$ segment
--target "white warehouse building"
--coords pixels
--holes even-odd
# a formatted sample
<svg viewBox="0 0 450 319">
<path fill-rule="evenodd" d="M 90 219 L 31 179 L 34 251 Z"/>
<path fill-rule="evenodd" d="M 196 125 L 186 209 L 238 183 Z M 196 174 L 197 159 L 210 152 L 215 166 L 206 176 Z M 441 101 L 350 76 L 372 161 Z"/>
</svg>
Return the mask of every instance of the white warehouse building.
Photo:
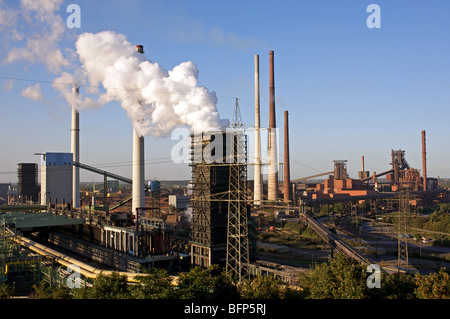
<svg viewBox="0 0 450 319">
<path fill-rule="evenodd" d="M 44 205 L 64 202 L 66 203 L 70 203 L 72 199 L 72 180 L 73 158 L 73 153 L 46 153 L 42 155 L 41 164 L 41 205 Z"/>
</svg>

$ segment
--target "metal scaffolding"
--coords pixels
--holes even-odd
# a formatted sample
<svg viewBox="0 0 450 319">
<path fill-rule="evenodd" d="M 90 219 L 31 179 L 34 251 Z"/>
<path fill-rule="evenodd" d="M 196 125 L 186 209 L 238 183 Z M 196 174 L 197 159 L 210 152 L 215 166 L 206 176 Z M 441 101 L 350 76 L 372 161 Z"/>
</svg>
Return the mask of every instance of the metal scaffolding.
<svg viewBox="0 0 450 319">
<path fill-rule="evenodd" d="M 409 188 L 405 187 L 399 191 L 399 201 L 398 224 L 398 271 L 404 270 L 406 273 L 408 268 L 408 256 L 407 229 L 407 217 L 409 213 Z"/>
<path fill-rule="evenodd" d="M 226 270 L 234 279 L 239 280 L 249 277 L 249 245 L 248 222 L 249 211 L 247 191 L 247 137 L 244 132 L 240 118 L 239 106 L 236 99 L 234 122 L 230 129 L 216 132 L 205 132 L 192 135 L 191 139 L 192 163 L 192 196 L 191 201 L 192 211 L 191 261 L 193 265 L 206 267 L 215 263 L 220 264 L 225 261 Z"/>
<path fill-rule="evenodd" d="M 226 272 L 238 281 L 249 277 L 249 245 L 248 216 L 249 212 L 247 200 L 247 137 L 242 130 L 242 124 L 237 98 L 236 100 L 234 122 L 232 126 L 233 132 L 230 159 L 229 190 L 228 213 L 227 240 Z"/>
<path fill-rule="evenodd" d="M 191 140 L 192 162 L 191 160 L 192 172 L 192 196 L 191 200 L 192 214 L 191 259 L 191 263 L 195 266 L 207 267 L 213 264 L 218 263 L 226 258 L 227 218 L 227 212 L 226 201 L 229 189 L 229 166 L 225 164 L 226 144 L 227 132 L 203 132 L 192 136 Z M 219 155 L 220 149 L 210 148 L 213 143 L 222 148 L 223 153 Z M 210 161 L 211 152 L 217 156 L 214 161 Z"/>
</svg>

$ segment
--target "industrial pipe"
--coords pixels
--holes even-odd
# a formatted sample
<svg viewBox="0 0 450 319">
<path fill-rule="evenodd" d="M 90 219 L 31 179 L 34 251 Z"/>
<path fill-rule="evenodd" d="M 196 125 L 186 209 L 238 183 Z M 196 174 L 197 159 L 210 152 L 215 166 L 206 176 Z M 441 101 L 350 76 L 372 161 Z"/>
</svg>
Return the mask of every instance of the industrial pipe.
<svg viewBox="0 0 450 319">
<path fill-rule="evenodd" d="M 81 261 L 64 254 L 48 247 L 38 243 L 30 239 L 16 234 L 12 231 L 8 229 L 10 233 L 17 235 L 13 239 L 13 240 L 23 246 L 41 255 L 46 256 L 51 258 L 60 264 L 64 266 L 69 267 L 75 265 L 79 267 L 80 273 L 86 277 L 95 279 L 100 275 L 110 275 L 113 273 L 117 273 L 122 276 L 125 276 L 129 282 L 138 282 L 135 278 L 137 276 L 145 276 L 145 274 L 128 272 L 113 271 L 100 269 L 91 266 Z"/>
</svg>

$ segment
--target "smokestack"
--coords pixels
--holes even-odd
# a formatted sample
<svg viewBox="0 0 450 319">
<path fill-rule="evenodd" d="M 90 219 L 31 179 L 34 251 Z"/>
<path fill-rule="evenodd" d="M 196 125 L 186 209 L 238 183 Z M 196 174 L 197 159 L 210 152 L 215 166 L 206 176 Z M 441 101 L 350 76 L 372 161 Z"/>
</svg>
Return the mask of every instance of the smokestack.
<svg viewBox="0 0 450 319">
<path fill-rule="evenodd" d="M 141 207 L 145 207 L 145 173 L 144 160 L 145 162 L 144 153 L 144 137 L 139 135 L 135 129 L 133 129 L 133 158 L 132 181 L 132 214 L 134 214 L 136 226 L 138 226 L 137 208 Z M 142 45 L 136 45 L 136 52 L 142 54 L 144 53 Z"/>
<path fill-rule="evenodd" d="M 269 67 L 270 71 L 269 99 L 269 163 L 268 186 L 268 201 L 276 201 L 278 197 L 278 180 L 277 165 L 278 167 L 277 158 L 276 131 L 275 101 L 274 69 L 274 52 L 270 51 L 269 55 L 270 59 L 270 63 Z"/>
<path fill-rule="evenodd" d="M 79 112 L 76 103 L 77 98 L 79 94 L 79 87 L 74 84 L 72 89 L 73 93 L 72 113 L 71 132 L 71 152 L 73 155 L 73 161 L 80 162 L 79 153 L 80 149 L 79 148 Z M 80 205 L 80 171 L 79 167 L 73 166 L 72 171 L 72 206 L 78 208 Z"/>
<path fill-rule="evenodd" d="M 135 47 L 135 51 L 142 54 L 144 53 L 143 48 L 143 46 L 141 45 L 136 45 Z"/>
<path fill-rule="evenodd" d="M 288 111 L 285 111 L 284 114 L 284 202 L 288 204 L 291 202 L 291 198 L 290 193 L 291 190 L 290 185 L 290 166 L 289 145 L 289 138 L 288 117 Z"/>
<path fill-rule="evenodd" d="M 425 130 L 422 130 L 422 153 L 423 171 L 423 190 L 427 190 L 427 174 L 426 155 L 426 137 Z"/>
<path fill-rule="evenodd" d="M 145 206 L 145 181 L 144 158 L 144 137 L 139 135 L 134 128 L 133 133 L 133 162 L 132 185 L 132 214 L 137 214 L 136 208 L 143 207 Z"/>
<path fill-rule="evenodd" d="M 366 171 L 365 170 L 364 160 L 364 156 L 361 156 L 362 164 L 362 172 Z"/>
<path fill-rule="evenodd" d="M 259 55 L 255 55 L 255 153 L 254 178 L 254 205 L 261 205 L 262 184 L 261 173 L 261 162 L 260 155 L 261 157 L 260 142 L 260 102 L 259 73 Z"/>
</svg>

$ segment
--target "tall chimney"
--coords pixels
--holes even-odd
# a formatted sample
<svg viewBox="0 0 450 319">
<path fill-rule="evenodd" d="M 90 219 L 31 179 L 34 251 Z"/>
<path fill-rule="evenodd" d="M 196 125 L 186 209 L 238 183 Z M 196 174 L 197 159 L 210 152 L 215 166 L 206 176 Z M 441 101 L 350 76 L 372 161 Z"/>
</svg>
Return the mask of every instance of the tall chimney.
<svg viewBox="0 0 450 319">
<path fill-rule="evenodd" d="M 136 208 L 143 207 L 145 206 L 145 181 L 144 158 L 144 137 L 138 134 L 134 128 L 133 131 L 133 156 L 132 189 L 132 214 L 137 214 Z"/>
<path fill-rule="evenodd" d="M 143 46 L 141 45 L 136 45 L 135 47 L 135 51 L 141 54 L 142 54 L 144 53 L 143 48 Z"/>
<path fill-rule="evenodd" d="M 136 226 L 138 226 L 137 208 L 141 207 L 145 207 L 145 170 L 144 163 L 145 159 L 144 152 L 144 137 L 139 135 L 135 129 L 133 129 L 133 158 L 132 181 L 132 213 L 135 217 Z M 136 45 L 136 52 L 142 54 L 144 53 L 142 45 Z"/>
<path fill-rule="evenodd" d="M 255 55 L 255 154 L 254 177 L 254 205 L 261 205 L 262 184 L 261 173 L 261 164 L 260 135 L 260 99 L 259 76 L 259 55 Z"/>
<path fill-rule="evenodd" d="M 290 194 L 291 190 L 290 183 L 290 167 L 289 144 L 289 139 L 288 116 L 288 111 L 285 111 L 284 114 L 284 202 L 288 204 L 291 202 L 291 198 Z"/>
<path fill-rule="evenodd" d="M 72 89 L 73 93 L 72 111 L 71 134 L 71 152 L 73 155 L 73 161 L 79 162 L 80 160 L 79 151 L 80 153 L 79 142 L 79 112 L 76 104 L 77 98 L 79 94 L 79 87 L 74 84 Z M 73 207 L 80 207 L 80 171 L 79 167 L 73 166 L 72 171 L 72 203 Z"/>
<path fill-rule="evenodd" d="M 276 131 L 275 99 L 274 71 L 274 52 L 270 51 L 269 55 L 270 59 L 270 63 L 269 67 L 270 73 L 269 98 L 269 159 L 268 182 L 268 201 L 276 201 L 278 197 L 278 175 L 277 170 L 278 166 L 277 159 Z"/>
<path fill-rule="evenodd" d="M 426 135 L 425 130 L 422 130 L 422 153 L 423 171 L 423 190 L 427 190 L 427 174 L 426 155 Z"/>
</svg>

